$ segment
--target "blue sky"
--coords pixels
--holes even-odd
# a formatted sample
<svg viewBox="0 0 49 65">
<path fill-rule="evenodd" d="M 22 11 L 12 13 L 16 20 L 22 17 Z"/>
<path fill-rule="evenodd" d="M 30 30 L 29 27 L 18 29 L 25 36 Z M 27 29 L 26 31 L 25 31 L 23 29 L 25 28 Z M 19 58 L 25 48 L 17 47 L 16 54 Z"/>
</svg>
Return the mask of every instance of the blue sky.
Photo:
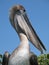
<svg viewBox="0 0 49 65">
<path fill-rule="evenodd" d="M 42 41 L 44 45 L 45 45 L 47 50 L 46 53 L 49 53 L 49 0 L 0 0 L 0 53 L 2 54 L 6 51 L 8 51 L 10 54 L 19 44 L 20 43 L 19 38 L 17 34 L 13 28 L 10 24 L 9 19 L 9 9 L 13 6 L 19 4 L 23 5 L 25 8 L 29 19 L 32 25 L 36 31 L 36 32 Z M 30 46 L 31 52 L 32 50 L 35 54 L 39 55 L 40 53 L 30 42 Z"/>
</svg>

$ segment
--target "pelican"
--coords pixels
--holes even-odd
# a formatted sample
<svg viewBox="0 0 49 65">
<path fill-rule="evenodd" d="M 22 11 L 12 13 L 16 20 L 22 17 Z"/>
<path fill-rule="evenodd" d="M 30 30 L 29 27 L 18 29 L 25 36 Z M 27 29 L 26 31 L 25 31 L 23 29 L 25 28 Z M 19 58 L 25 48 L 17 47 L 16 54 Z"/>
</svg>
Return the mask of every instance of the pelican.
<svg viewBox="0 0 49 65">
<path fill-rule="evenodd" d="M 9 58 L 8 65 L 38 65 L 37 59 L 36 55 L 32 52 L 30 51 L 29 40 L 42 54 L 44 49 L 46 52 L 46 49 L 42 42 L 37 35 L 29 20 L 27 15 L 26 12 L 25 8 L 21 5 L 16 5 L 14 6 L 10 9 L 9 16 L 10 22 L 13 27 L 16 31 L 17 32 L 20 39 L 20 44 L 11 54 Z"/>
</svg>

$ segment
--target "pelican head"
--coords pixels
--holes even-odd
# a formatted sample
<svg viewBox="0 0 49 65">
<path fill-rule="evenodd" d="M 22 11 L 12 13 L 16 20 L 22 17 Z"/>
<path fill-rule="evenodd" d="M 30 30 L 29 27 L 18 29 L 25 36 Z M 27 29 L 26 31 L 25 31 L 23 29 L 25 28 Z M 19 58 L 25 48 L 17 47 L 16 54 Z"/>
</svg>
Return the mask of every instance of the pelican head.
<svg viewBox="0 0 49 65">
<path fill-rule="evenodd" d="M 17 16 L 22 16 L 20 15 L 24 14 L 25 10 L 23 6 L 19 5 L 15 6 L 10 9 L 10 17 L 9 15 L 10 21 L 11 23 L 14 28 L 18 33 L 18 34 L 21 33 L 25 33 L 26 35 L 26 33 L 22 25 L 23 25 L 23 21 L 21 21 L 21 22 L 17 20 Z M 24 25 L 25 27 L 25 24 Z"/>
<path fill-rule="evenodd" d="M 46 50 L 46 49 L 39 38 L 36 33 L 29 20 L 27 16 L 25 8 L 21 5 L 16 5 L 18 6 L 14 6 L 10 9 L 10 13 L 9 16 L 10 22 L 15 30 L 17 31 L 18 35 L 21 33 L 25 34 L 29 41 L 37 48 L 42 52 L 44 51 L 42 49 Z"/>
</svg>

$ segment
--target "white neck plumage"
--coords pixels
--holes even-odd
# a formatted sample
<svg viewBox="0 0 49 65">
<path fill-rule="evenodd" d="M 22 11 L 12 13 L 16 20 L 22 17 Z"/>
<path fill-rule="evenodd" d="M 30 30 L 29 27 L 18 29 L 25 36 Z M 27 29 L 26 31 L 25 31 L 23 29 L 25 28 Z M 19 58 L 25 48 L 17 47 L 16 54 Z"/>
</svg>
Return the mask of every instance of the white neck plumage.
<svg viewBox="0 0 49 65">
<path fill-rule="evenodd" d="M 29 43 L 26 35 L 22 33 L 19 34 L 20 38 L 20 46 L 21 48 L 24 47 L 27 49 L 29 49 Z"/>
</svg>

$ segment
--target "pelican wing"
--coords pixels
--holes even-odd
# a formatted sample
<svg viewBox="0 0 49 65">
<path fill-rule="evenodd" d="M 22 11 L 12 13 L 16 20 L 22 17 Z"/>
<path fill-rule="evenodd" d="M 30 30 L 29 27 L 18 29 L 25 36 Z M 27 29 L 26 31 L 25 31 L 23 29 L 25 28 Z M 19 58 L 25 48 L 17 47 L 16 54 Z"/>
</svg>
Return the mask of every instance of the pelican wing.
<svg viewBox="0 0 49 65">
<path fill-rule="evenodd" d="M 37 56 L 32 52 L 30 52 L 30 58 L 29 59 L 30 65 L 38 65 Z"/>
</svg>

